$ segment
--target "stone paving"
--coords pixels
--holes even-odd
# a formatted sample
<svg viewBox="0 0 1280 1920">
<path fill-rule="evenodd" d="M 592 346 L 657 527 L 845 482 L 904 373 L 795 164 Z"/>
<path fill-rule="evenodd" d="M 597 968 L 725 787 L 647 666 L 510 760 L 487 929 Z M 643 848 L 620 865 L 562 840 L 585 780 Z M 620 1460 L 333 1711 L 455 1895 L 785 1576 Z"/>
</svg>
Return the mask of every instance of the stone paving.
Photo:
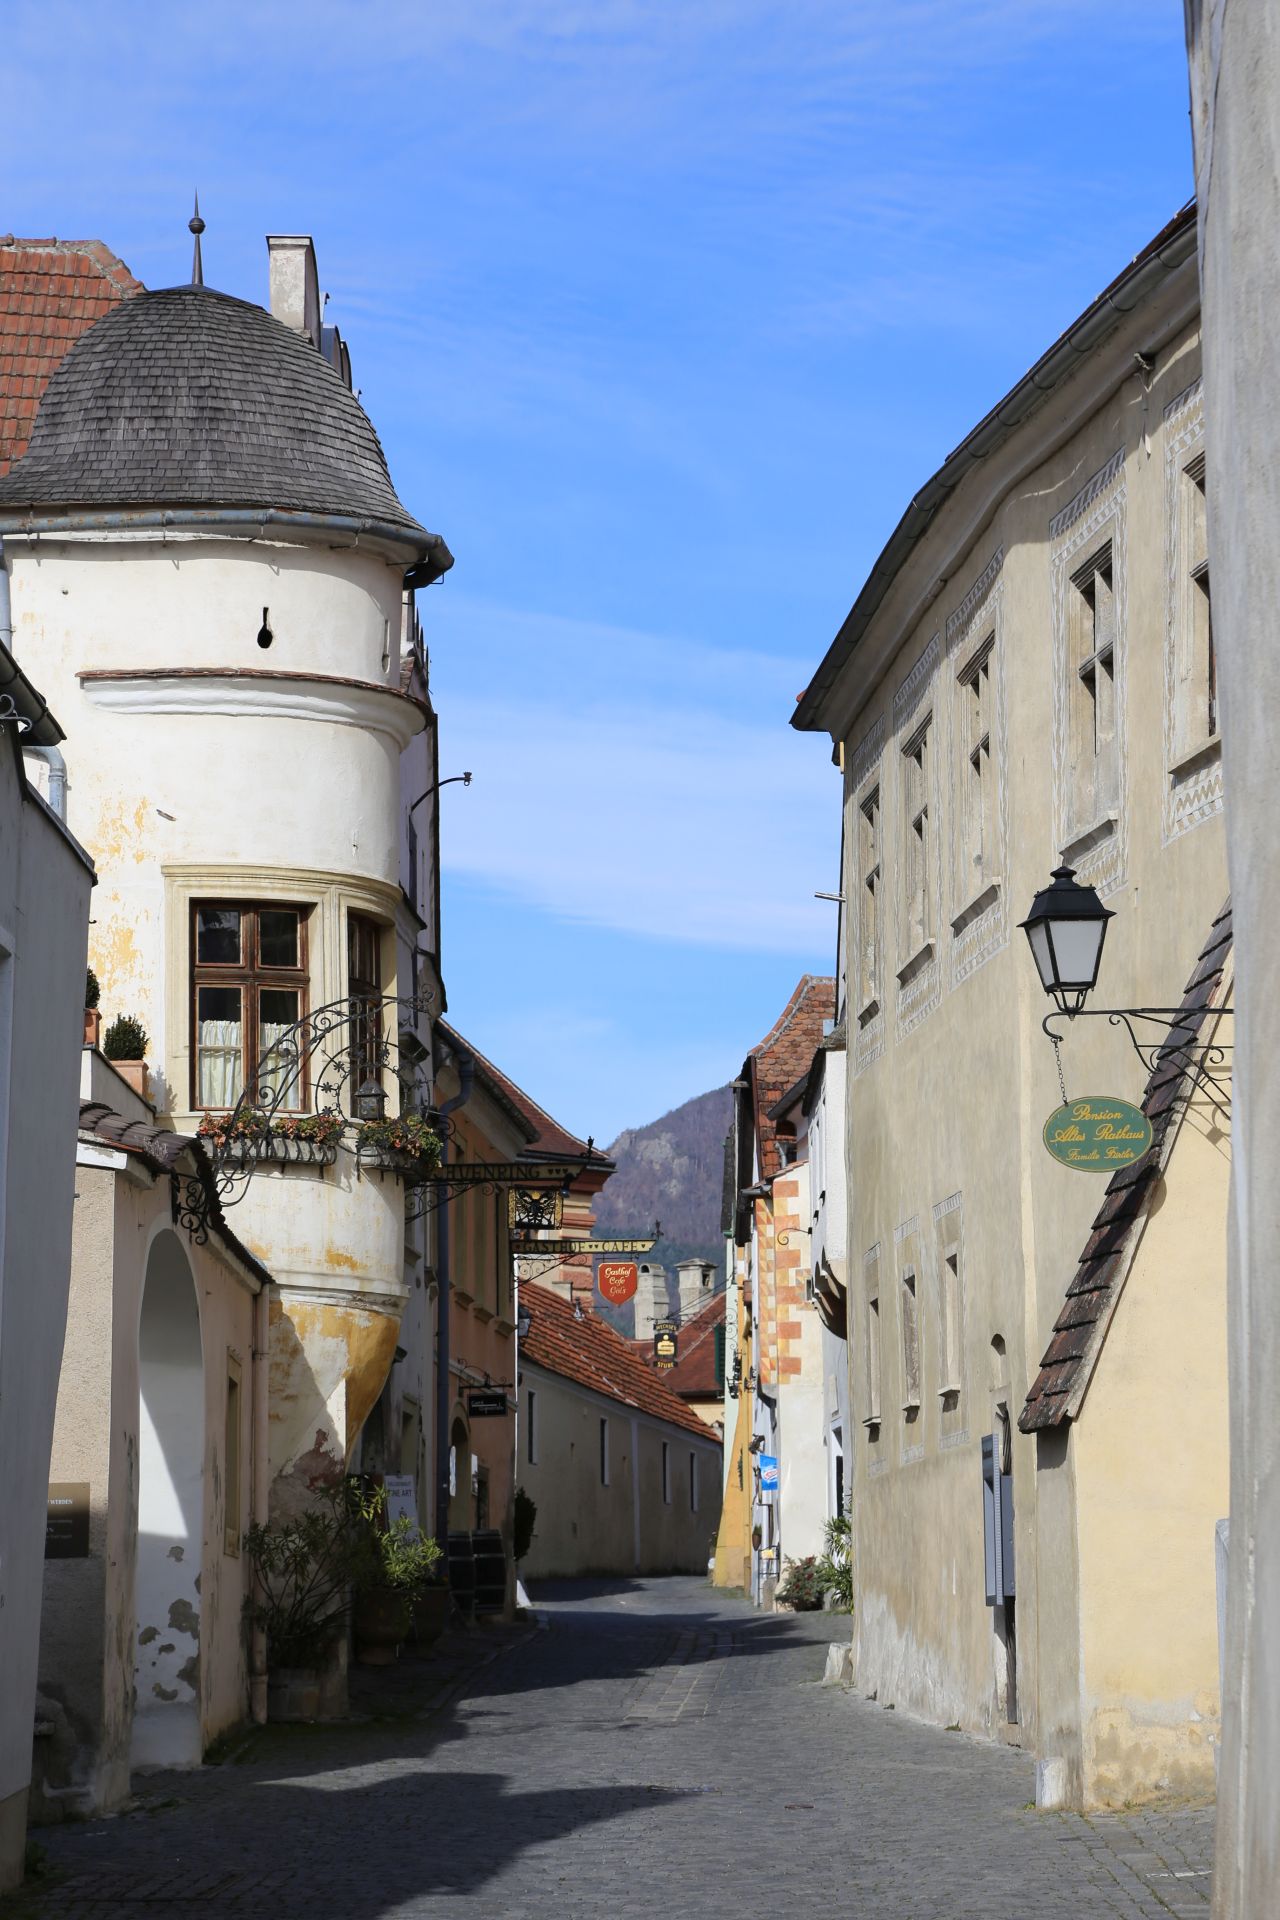
<svg viewBox="0 0 1280 1920">
<path fill-rule="evenodd" d="M 1205 1808 L 1089 1818 L 1033 1812 L 1033 1764 L 1021 1753 L 924 1726 L 820 1681 L 827 1645 L 843 1624 L 830 1615 L 763 1616 L 693 1580 L 596 1582 L 534 1593 L 546 1630 L 512 1642 L 450 1702 L 338 1728 L 268 1729 L 231 1764 L 149 1780 L 142 1810 L 113 1820 L 43 1832 L 50 1877 L 12 1905 L 19 1920 L 193 1920 L 223 1914 L 242 1920 L 423 1920 L 484 1913 L 510 1920 L 744 1919 L 755 1911 L 868 1920 L 1152 1920 L 1208 1914 L 1212 1813 Z"/>
</svg>

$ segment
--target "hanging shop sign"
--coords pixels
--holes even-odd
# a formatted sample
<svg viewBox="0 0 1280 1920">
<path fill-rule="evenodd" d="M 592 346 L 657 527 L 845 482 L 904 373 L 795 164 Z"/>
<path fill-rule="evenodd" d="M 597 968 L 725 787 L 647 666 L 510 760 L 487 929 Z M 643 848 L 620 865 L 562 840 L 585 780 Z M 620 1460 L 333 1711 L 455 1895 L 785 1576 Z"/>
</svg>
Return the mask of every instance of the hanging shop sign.
<svg viewBox="0 0 1280 1920">
<path fill-rule="evenodd" d="M 452 1162 L 431 1171 L 429 1179 L 436 1184 L 460 1187 L 489 1185 L 527 1189 L 564 1188 L 570 1176 L 563 1169 L 543 1171 L 520 1162 Z"/>
<path fill-rule="evenodd" d="M 1153 1136 L 1151 1123 L 1138 1107 L 1112 1096 L 1087 1096 L 1070 1101 L 1051 1114 L 1043 1129 L 1044 1144 L 1051 1155 L 1068 1167 L 1096 1173 L 1111 1173 L 1140 1159 L 1151 1147 Z"/>
<path fill-rule="evenodd" d="M 531 1240 L 522 1239 L 513 1246 L 513 1252 L 522 1255 L 543 1254 L 568 1256 L 588 1254 L 629 1254 L 650 1252 L 656 1243 L 654 1237 L 643 1239 L 596 1238 L 562 1238 Z"/>
<path fill-rule="evenodd" d="M 51 1483 L 48 1494 L 45 1558 L 88 1558 L 90 1550 L 90 1483 Z"/>
<path fill-rule="evenodd" d="M 655 1321 L 654 1332 L 654 1353 L 657 1370 L 669 1370 L 674 1366 L 677 1355 L 678 1322 L 671 1320 Z"/>
<path fill-rule="evenodd" d="M 615 1305 L 625 1304 L 636 1295 L 638 1284 L 638 1268 L 635 1262 L 615 1261 L 602 1261 L 599 1266 L 597 1274 L 597 1286 L 603 1298 Z"/>
<path fill-rule="evenodd" d="M 470 1418 L 504 1417 L 510 1412 L 507 1389 L 499 1387 L 471 1388 L 467 1395 L 467 1411 Z"/>
<path fill-rule="evenodd" d="M 563 1191 L 559 1189 L 533 1192 L 526 1187 L 511 1189 L 508 1193 L 508 1224 L 511 1231 L 520 1234 L 559 1229 L 563 1221 Z"/>
</svg>

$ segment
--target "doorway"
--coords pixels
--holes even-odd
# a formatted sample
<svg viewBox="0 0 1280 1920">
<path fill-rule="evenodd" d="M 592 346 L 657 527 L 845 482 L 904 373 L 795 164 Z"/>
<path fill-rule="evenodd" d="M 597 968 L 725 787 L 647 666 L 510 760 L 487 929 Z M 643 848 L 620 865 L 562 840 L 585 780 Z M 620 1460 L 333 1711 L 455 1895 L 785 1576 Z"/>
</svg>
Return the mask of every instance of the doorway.
<svg viewBox="0 0 1280 1920">
<path fill-rule="evenodd" d="M 166 1228 L 153 1241 L 147 1264 L 139 1329 L 138 1525 L 135 1568 L 135 1698 L 130 1755 L 132 1767 L 198 1766 L 202 1756 L 199 1676 L 200 1610 L 203 1534 L 204 1383 L 198 1301 L 188 1260 L 178 1236 Z"/>
</svg>

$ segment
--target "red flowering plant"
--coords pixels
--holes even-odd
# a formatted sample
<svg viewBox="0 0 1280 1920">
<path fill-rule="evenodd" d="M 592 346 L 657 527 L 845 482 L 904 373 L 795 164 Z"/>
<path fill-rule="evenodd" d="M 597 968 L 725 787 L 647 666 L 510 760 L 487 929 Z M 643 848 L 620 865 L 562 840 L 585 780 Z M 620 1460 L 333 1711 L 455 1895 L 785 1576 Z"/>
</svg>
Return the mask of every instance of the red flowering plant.
<svg viewBox="0 0 1280 1920">
<path fill-rule="evenodd" d="M 254 1146 L 264 1145 L 275 1139 L 312 1143 L 324 1147 L 338 1145 L 345 1125 L 340 1114 L 326 1111 L 314 1114 L 291 1114 L 272 1119 L 255 1109 L 243 1109 L 229 1114 L 206 1113 L 200 1121 L 198 1133 L 218 1146 L 233 1142 Z"/>
<path fill-rule="evenodd" d="M 431 1167 L 439 1165 L 441 1154 L 440 1138 L 421 1114 L 411 1113 L 365 1122 L 358 1127 L 356 1137 L 358 1146 L 410 1156 Z"/>
</svg>

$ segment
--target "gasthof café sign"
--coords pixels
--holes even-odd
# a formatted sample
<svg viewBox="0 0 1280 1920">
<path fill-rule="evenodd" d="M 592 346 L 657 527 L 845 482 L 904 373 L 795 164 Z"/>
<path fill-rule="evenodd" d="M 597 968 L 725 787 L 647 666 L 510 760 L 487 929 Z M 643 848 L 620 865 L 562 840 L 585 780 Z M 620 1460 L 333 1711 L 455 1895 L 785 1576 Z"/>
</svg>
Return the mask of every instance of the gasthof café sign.
<svg viewBox="0 0 1280 1920">
<path fill-rule="evenodd" d="M 1053 1112 L 1045 1124 L 1043 1135 L 1046 1150 L 1065 1165 L 1079 1170 L 1110 1173 L 1141 1158 L 1151 1146 L 1153 1136 L 1151 1123 L 1138 1107 L 1112 1096 L 1088 1096 L 1070 1101 Z"/>
</svg>

